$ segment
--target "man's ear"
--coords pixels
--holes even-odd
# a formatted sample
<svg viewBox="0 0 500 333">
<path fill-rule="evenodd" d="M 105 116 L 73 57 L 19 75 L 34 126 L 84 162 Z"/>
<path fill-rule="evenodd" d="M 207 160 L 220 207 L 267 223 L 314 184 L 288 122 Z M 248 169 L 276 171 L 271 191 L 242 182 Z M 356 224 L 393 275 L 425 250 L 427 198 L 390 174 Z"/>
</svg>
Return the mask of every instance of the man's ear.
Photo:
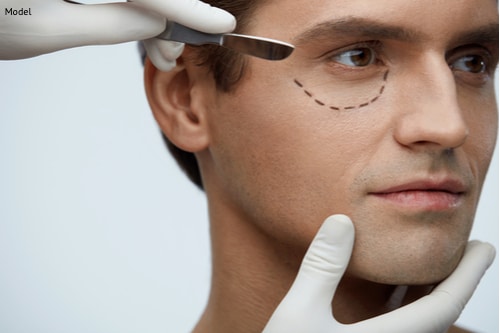
<svg viewBox="0 0 500 333">
<path fill-rule="evenodd" d="M 145 65 L 144 79 L 147 97 L 154 116 L 162 131 L 174 145 L 188 152 L 198 152 L 208 147 L 209 139 L 208 126 L 206 116 L 210 102 L 213 97 L 212 82 L 206 68 L 196 65 L 191 62 L 184 62 L 183 58 L 179 58 L 177 67 L 165 73 L 159 70 L 147 59 Z"/>
</svg>

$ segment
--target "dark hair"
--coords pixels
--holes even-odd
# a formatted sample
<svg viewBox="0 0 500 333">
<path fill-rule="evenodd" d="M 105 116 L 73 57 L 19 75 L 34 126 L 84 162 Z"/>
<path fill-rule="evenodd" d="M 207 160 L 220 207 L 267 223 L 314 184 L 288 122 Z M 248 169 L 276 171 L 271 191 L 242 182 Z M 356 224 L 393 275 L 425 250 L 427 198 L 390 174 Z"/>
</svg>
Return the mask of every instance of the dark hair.
<svg viewBox="0 0 500 333">
<path fill-rule="evenodd" d="M 213 75 L 218 91 L 231 92 L 244 74 L 245 66 L 245 58 L 240 54 L 225 48 L 211 45 L 205 46 L 192 47 L 195 52 L 195 60 L 199 66 L 206 66 Z M 226 10 L 235 16 L 237 21 L 237 27 L 235 32 L 240 32 L 249 24 L 250 18 L 258 3 L 264 0 L 205 0 L 204 2 L 212 6 Z M 168 149 L 181 168 L 186 174 L 190 180 L 203 190 L 203 185 L 198 164 L 194 154 L 183 150 L 176 146 L 162 133 L 163 139 Z M 140 46 L 144 61 L 145 59 L 145 53 L 141 44 Z"/>
</svg>

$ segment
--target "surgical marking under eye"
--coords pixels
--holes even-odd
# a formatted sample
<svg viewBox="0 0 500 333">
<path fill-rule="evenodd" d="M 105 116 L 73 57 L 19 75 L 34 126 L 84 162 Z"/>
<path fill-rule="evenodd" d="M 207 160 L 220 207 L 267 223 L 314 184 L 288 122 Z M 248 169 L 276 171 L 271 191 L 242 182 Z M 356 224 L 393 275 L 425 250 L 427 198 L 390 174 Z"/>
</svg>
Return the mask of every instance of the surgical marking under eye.
<svg viewBox="0 0 500 333">
<path fill-rule="evenodd" d="M 318 99 L 314 97 L 314 94 L 309 91 L 304 86 L 298 79 L 294 79 L 294 83 L 300 88 L 301 88 L 306 95 L 314 100 L 315 103 L 320 106 L 327 106 L 329 109 L 337 111 L 340 110 L 350 110 L 359 109 L 370 105 L 378 100 L 384 92 L 389 72 L 388 70 L 384 73 L 382 83 L 378 91 L 378 94 L 367 101 L 360 104 L 346 106 L 332 105 L 326 105 L 329 104 L 323 101 L 325 100 Z"/>
</svg>

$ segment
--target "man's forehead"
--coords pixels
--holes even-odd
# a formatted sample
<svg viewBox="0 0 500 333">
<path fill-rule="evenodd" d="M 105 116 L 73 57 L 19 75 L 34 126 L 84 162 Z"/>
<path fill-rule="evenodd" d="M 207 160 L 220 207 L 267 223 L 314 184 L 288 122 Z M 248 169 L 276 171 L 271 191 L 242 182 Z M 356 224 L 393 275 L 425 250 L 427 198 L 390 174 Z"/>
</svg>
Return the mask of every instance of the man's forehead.
<svg viewBox="0 0 500 333">
<path fill-rule="evenodd" d="M 282 30 L 288 37 L 288 41 L 294 44 L 299 44 L 313 37 L 330 34 L 343 35 L 377 36 L 406 41 L 430 40 L 438 34 L 453 38 L 457 35 L 479 29 L 484 30 L 484 25 L 498 24 L 497 0 L 450 0 L 437 2 L 429 0 L 420 0 L 416 2 L 409 2 L 405 0 L 381 0 L 370 2 L 359 0 L 335 0 L 331 1 L 313 0 L 275 0 L 273 1 L 264 1 L 255 13 L 254 28 L 263 25 L 262 29 L 273 29 Z"/>
</svg>

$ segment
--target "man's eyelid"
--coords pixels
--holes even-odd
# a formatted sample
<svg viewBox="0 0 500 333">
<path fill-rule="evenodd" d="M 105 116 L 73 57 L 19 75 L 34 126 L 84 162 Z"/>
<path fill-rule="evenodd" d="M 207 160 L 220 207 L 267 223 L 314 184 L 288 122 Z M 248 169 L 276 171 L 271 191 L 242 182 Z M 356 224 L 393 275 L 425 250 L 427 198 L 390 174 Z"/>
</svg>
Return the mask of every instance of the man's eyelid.
<svg viewBox="0 0 500 333">
<path fill-rule="evenodd" d="M 338 56 L 345 52 L 352 51 L 363 48 L 369 48 L 373 50 L 378 57 L 379 54 L 382 47 L 382 42 L 378 40 L 368 40 L 366 41 L 360 41 L 351 43 L 347 45 L 342 46 L 325 52 L 314 58 L 317 58 L 315 59 L 331 58 L 335 56 Z"/>
<path fill-rule="evenodd" d="M 474 52 L 485 53 L 492 57 L 496 54 L 498 54 L 498 51 L 494 46 L 477 43 L 469 43 L 471 44 L 461 45 L 457 46 L 451 49 L 446 52 L 446 57 L 447 59 L 453 57 L 453 55 L 457 54 L 474 53 Z"/>
</svg>

